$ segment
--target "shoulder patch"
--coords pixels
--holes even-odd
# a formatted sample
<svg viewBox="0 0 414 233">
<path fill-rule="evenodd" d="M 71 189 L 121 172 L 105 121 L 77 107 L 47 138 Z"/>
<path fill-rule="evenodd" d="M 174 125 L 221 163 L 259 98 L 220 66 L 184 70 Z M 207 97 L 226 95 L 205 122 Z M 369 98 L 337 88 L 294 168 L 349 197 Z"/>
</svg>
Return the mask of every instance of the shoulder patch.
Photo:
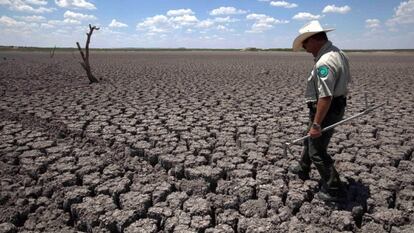
<svg viewBox="0 0 414 233">
<path fill-rule="evenodd" d="M 317 70 L 317 73 L 319 77 L 326 77 L 328 75 L 329 71 L 329 70 L 328 66 L 324 65 L 320 66 Z"/>
</svg>

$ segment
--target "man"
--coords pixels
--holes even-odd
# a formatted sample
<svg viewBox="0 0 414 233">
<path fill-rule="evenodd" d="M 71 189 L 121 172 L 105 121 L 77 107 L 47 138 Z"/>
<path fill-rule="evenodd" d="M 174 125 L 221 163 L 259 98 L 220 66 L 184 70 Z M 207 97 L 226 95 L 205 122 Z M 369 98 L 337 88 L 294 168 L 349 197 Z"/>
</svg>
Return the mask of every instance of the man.
<svg viewBox="0 0 414 233">
<path fill-rule="evenodd" d="M 350 76 L 348 60 L 347 56 L 330 42 L 327 37 L 326 33 L 335 29 L 323 29 L 319 22 L 315 20 L 307 24 L 299 30 L 300 35 L 293 41 L 293 51 L 297 51 L 302 48 L 313 55 L 315 64 L 307 80 L 307 84 L 305 96 L 309 111 L 310 124 L 307 130 L 310 138 L 304 141 L 304 148 L 301 159 L 298 166 L 291 168 L 291 171 L 299 176 L 303 180 L 309 179 L 309 175 L 311 163 L 315 165 L 321 177 L 322 187 L 316 196 L 325 201 L 339 201 L 344 195 L 339 175 L 334 166 L 334 162 L 329 154 L 327 154 L 327 148 L 330 140 L 333 134 L 333 129 L 325 132 L 321 134 L 321 129 L 337 122 L 343 118 L 346 104 L 347 85 L 350 80 Z"/>
</svg>

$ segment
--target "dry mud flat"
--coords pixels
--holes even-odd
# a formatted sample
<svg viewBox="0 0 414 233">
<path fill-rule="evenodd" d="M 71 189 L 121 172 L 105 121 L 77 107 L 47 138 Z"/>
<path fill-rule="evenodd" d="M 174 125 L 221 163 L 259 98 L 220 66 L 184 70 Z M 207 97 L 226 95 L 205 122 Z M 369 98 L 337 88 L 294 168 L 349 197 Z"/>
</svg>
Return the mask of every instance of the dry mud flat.
<svg viewBox="0 0 414 233">
<path fill-rule="evenodd" d="M 378 104 L 389 99 L 389 105 L 339 128 L 332 140 L 330 151 L 335 154 L 336 166 L 348 188 L 346 202 L 334 204 L 323 202 L 313 195 L 319 190 L 319 176 L 314 168 L 310 180 L 303 182 L 287 170 L 298 161 L 301 146 L 293 146 L 294 155 L 283 156 L 283 143 L 301 136 L 307 120 L 307 110 L 302 101 L 305 80 L 312 64 L 311 55 L 284 53 L 199 52 L 155 52 L 93 53 L 91 57 L 95 75 L 103 81 L 89 86 L 78 62 L 78 54 L 58 53 L 51 60 L 48 53 L 1 52 L 0 71 L 0 180 L 0 232 L 201 232 L 205 233 L 256 232 L 414 232 L 414 92 L 414 54 L 350 54 L 353 78 L 346 116 L 358 113 L 365 107 L 363 95 L 367 93 L 370 104 Z"/>
</svg>

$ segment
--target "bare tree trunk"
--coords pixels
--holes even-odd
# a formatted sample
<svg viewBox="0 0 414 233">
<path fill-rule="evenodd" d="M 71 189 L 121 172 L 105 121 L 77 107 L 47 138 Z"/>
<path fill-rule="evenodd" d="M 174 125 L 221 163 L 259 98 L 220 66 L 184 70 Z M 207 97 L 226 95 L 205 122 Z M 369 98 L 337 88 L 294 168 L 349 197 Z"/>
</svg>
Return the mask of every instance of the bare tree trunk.
<svg viewBox="0 0 414 233">
<path fill-rule="evenodd" d="M 53 58 L 55 53 L 56 48 L 56 44 L 53 49 L 50 53 L 50 58 Z"/>
<path fill-rule="evenodd" d="M 90 29 L 89 33 L 85 33 L 87 34 L 87 39 L 85 48 L 86 54 L 83 52 L 80 46 L 79 42 L 76 42 L 77 46 L 83 60 L 83 62 L 80 62 L 81 65 L 86 72 L 88 78 L 91 84 L 92 83 L 98 83 L 98 81 L 92 74 L 89 61 L 89 46 L 91 35 L 92 37 L 93 30 L 98 30 L 100 29 L 95 26 L 92 27 L 90 23 L 89 25 L 89 29 Z"/>
</svg>

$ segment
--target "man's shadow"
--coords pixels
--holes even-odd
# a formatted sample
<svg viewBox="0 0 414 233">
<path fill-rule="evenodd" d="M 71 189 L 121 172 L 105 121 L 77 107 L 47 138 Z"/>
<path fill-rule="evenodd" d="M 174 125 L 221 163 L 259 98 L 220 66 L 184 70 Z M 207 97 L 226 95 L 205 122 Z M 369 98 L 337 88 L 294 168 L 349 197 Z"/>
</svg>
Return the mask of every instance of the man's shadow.
<svg viewBox="0 0 414 233">
<path fill-rule="evenodd" d="M 338 210 L 342 210 L 351 212 L 357 226 L 357 227 L 361 227 L 362 222 L 362 218 L 365 212 L 367 212 L 367 200 L 370 196 L 370 192 L 368 187 L 360 182 L 353 179 L 354 178 L 347 177 L 346 188 L 346 198 L 338 202 L 326 203 L 330 206 Z"/>
</svg>

